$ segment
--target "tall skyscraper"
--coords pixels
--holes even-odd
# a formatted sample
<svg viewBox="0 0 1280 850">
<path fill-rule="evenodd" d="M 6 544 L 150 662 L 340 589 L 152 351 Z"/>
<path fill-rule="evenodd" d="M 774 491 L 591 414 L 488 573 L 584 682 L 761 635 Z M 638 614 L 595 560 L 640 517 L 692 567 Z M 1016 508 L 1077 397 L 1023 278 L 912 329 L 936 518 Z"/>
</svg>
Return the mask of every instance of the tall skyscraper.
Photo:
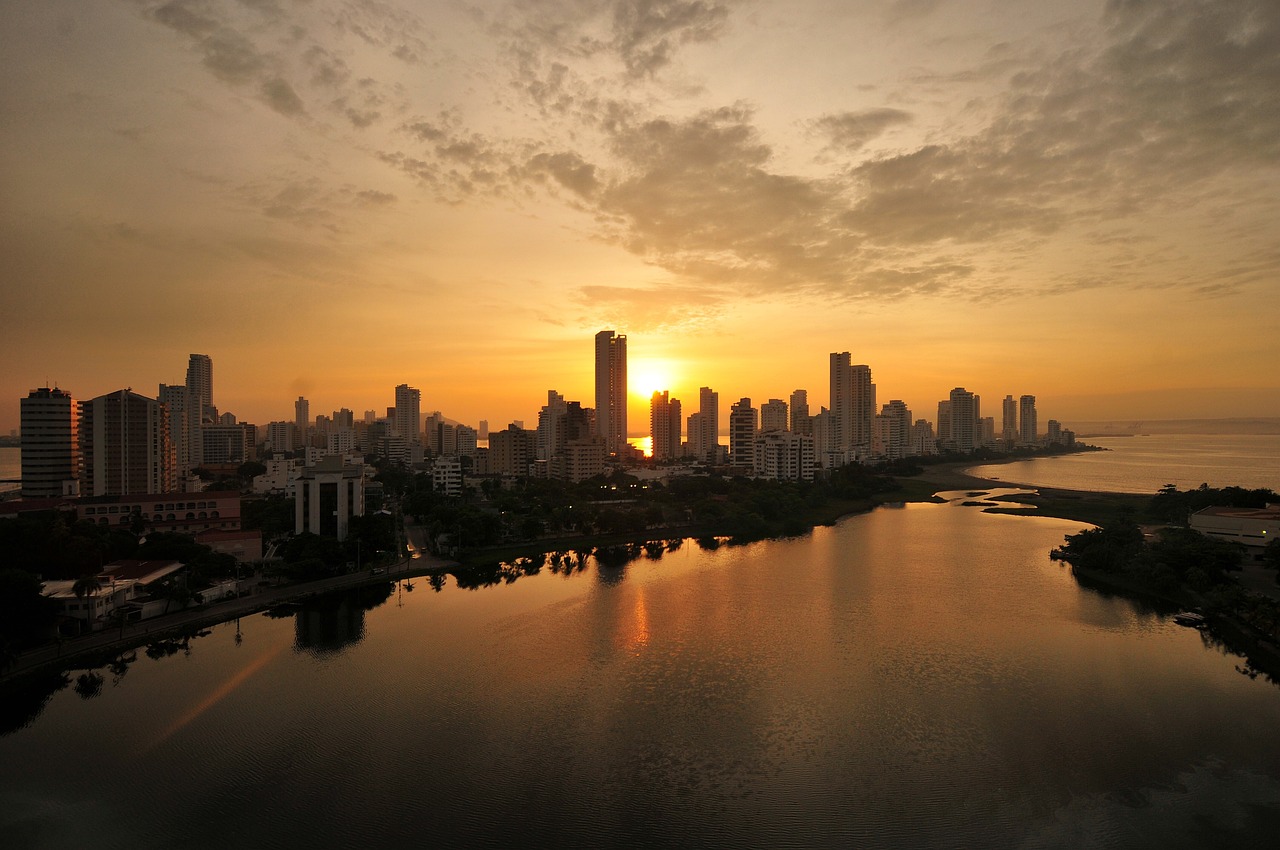
<svg viewBox="0 0 1280 850">
<path fill-rule="evenodd" d="M 875 414 L 875 387 L 871 379 L 871 371 L 869 365 L 852 365 L 849 351 L 830 354 L 831 413 L 833 419 L 834 435 L 838 449 L 869 453 L 872 442 L 873 423 Z"/>
<path fill-rule="evenodd" d="M 295 426 L 298 432 L 298 445 L 304 446 L 308 444 L 308 436 L 311 423 L 309 411 L 309 401 L 300 395 L 295 402 Z"/>
<path fill-rule="evenodd" d="M 595 403 L 598 434 L 604 438 L 607 453 L 614 454 L 620 452 L 627 442 L 627 376 L 626 335 L 616 335 L 613 330 L 604 330 L 595 335 Z"/>
<path fill-rule="evenodd" d="M 757 411 L 752 405 L 750 398 L 744 397 L 731 406 L 729 425 L 730 435 L 730 463 L 736 467 L 753 468 L 755 442 L 758 428 Z"/>
<path fill-rule="evenodd" d="M 555 454 L 559 439 L 559 430 L 564 416 L 567 411 L 567 404 L 564 396 L 553 390 L 548 390 L 547 403 L 539 412 L 536 436 L 536 461 L 550 461 Z"/>
<path fill-rule="evenodd" d="M 184 478 L 203 463 L 203 439 L 200 420 L 201 410 L 198 400 L 194 402 L 188 386 L 160 384 L 158 388 L 158 400 L 165 405 L 168 418 L 170 438 L 173 443 L 178 477 Z"/>
<path fill-rule="evenodd" d="M 395 416 L 392 424 L 394 433 L 404 438 L 409 445 L 420 444 L 422 424 L 420 405 L 421 391 L 404 384 L 395 386 Z"/>
<path fill-rule="evenodd" d="M 1012 395 L 1007 395 L 1003 400 L 1002 411 L 1002 425 L 1001 438 L 1008 443 L 1012 443 L 1017 440 L 1018 435 L 1017 422 L 1017 403 Z"/>
<path fill-rule="evenodd" d="M 700 417 L 699 428 L 700 452 L 699 459 L 711 463 L 717 463 L 720 459 L 718 393 L 707 387 L 701 387 L 699 393 L 699 411 Z"/>
<path fill-rule="evenodd" d="M 978 405 L 976 395 L 958 386 L 951 391 L 949 399 L 949 411 L 950 441 L 954 449 L 961 452 L 971 452 L 979 445 Z"/>
<path fill-rule="evenodd" d="M 78 494 L 80 467 L 77 406 L 70 393 L 57 388 L 44 387 L 31 390 L 28 396 L 20 400 L 21 445 L 21 497 L 26 498 L 44 498 Z"/>
<path fill-rule="evenodd" d="M 162 403 L 127 390 L 120 390 L 82 403 L 79 430 L 83 462 L 82 495 L 143 495 L 173 492 L 176 488 L 176 461 L 168 429 L 168 415 Z"/>
<path fill-rule="evenodd" d="M 1036 405 L 1036 399 L 1034 395 L 1022 395 L 1019 400 L 1019 441 L 1024 445 L 1034 445 L 1038 443 L 1038 423 Z"/>
<path fill-rule="evenodd" d="M 807 397 L 807 390 L 797 389 L 790 395 L 790 430 L 794 433 L 804 435 L 812 435 L 813 432 Z"/>
<path fill-rule="evenodd" d="M 213 369 L 211 357 L 206 354 L 189 354 L 189 362 L 186 375 L 186 385 L 192 401 L 192 408 L 198 417 L 198 423 L 213 422 L 216 417 L 213 396 Z"/>
<path fill-rule="evenodd" d="M 655 391 L 651 399 L 650 421 L 652 444 L 652 456 L 654 460 L 662 460 L 673 459 L 681 454 L 681 437 L 682 417 L 681 404 L 678 399 L 670 399 L 668 391 L 659 392 Z"/>
</svg>

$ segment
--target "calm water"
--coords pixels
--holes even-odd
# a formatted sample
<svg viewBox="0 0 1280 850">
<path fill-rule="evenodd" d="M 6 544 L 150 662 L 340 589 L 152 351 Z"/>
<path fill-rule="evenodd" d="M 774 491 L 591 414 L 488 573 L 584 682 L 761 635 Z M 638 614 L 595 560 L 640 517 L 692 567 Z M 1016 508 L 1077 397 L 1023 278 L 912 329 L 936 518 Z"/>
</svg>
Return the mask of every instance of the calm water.
<svg viewBox="0 0 1280 850">
<path fill-rule="evenodd" d="M 1215 487 L 1234 486 L 1280 490 L 1280 435 L 1153 435 L 1128 437 L 1089 438 L 1084 441 L 1110 450 L 1105 452 L 1092 452 L 1056 457 L 974 467 L 968 472 L 981 477 L 1041 486 L 1109 492 L 1154 493 L 1170 482 L 1182 490 L 1197 487 L 1203 482 Z"/>
<path fill-rule="evenodd" d="M 20 483 L 16 483 L 21 477 L 21 449 L 17 447 L 0 447 L 0 492 L 21 489 Z M 6 483 L 8 481 L 15 483 Z"/>
<path fill-rule="evenodd" d="M 220 627 L 166 659 L 140 658 L 92 699 L 62 689 L 29 726 L 0 738 L 0 833 L 9 847 L 203 847 L 430 846 L 1161 847 L 1269 846 L 1280 825 L 1280 687 L 1239 673 L 1238 662 L 1164 617 L 1081 588 L 1046 552 L 1079 524 L 1045 518 L 990 516 L 954 503 L 881 509 L 801 538 L 704 552 L 695 545 L 610 570 L 593 562 L 568 576 L 550 572 L 479 590 L 390 587 L 362 605 L 348 598 L 284 619 L 252 616 Z"/>
</svg>

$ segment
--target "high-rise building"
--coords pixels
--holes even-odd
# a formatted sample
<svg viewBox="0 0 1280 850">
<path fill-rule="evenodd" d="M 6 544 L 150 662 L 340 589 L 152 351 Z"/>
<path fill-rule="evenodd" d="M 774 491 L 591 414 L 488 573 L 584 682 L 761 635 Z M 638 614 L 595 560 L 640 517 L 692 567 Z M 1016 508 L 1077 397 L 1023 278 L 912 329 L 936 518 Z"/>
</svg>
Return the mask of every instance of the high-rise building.
<svg viewBox="0 0 1280 850">
<path fill-rule="evenodd" d="M 700 450 L 697 455 L 698 459 L 711 463 L 720 463 L 719 420 L 718 393 L 706 386 L 699 389 L 699 412 L 700 416 L 699 429 Z M 689 439 L 692 443 L 692 434 Z"/>
<path fill-rule="evenodd" d="M 760 407 L 760 429 L 763 433 L 783 431 L 788 430 L 787 409 L 787 403 L 780 399 L 770 399 Z"/>
<path fill-rule="evenodd" d="M 871 368 L 864 364 L 852 365 L 849 351 L 830 354 L 831 411 L 836 444 L 839 448 L 865 454 L 870 453 L 875 412 L 875 387 L 871 379 Z"/>
<path fill-rule="evenodd" d="M 911 412 L 902 400 L 892 400 L 883 406 L 877 419 L 878 441 L 878 454 L 890 460 L 898 460 L 911 454 L 910 447 Z"/>
<path fill-rule="evenodd" d="M 805 435 L 813 435 L 812 422 L 810 416 L 806 390 L 797 389 L 790 395 L 790 429 L 793 433 Z"/>
<path fill-rule="evenodd" d="M 409 445 L 421 444 L 421 434 L 422 422 L 420 412 L 421 391 L 405 384 L 395 386 L 395 415 L 392 425 L 394 433 L 404 438 Z"/>
<path fill-rule="evenodd" d="M 1019 400 L 1019 441 L 1024 445 L 1034 445 L 1038 443 L 1038 426 L 1036 404 L 1036 399 L 1034 395 L 1022 395 Z"/>
<path fill-rule="evenodd" d="M 951 391 L 949 399 L 949 420 L 951 448 L 961 452 L 972 452 L 979 444 L 978 402 L 976 396 L 962 387 L 957 387 Z"/>
<path fill-rule="evenodd" d="M 79 469 L 78 408 L 70 393 L 57 388 L 44 387 L 31 390 L 28 396 L 20 400 L 21 445 L 21 495 L 25 498 L 44 498 L 78 494 Z"/>
<path fill-rule="evenodd" d="M 206 421 L 213 422 L 216 416 L 216 411 L 213 398 L 213 369 L 211 357 L 203 354 L 190 354 L 186 377 L 186 385 L 191 398 L 192 409 L 198 417 L 197 425 L 203 425 Z"/>
<path fill-rule="evenodd" d="M 306 445 L 309 431 L 311 424 L 309 409 L 309 401 L 300 395 L 295 402 L 295 426 L 298 432 L 298 440 L 301 445 Z"/>
<path fill-rule="evenodd" d="M 293 431 L 292 423 L 281 421 L 273 421 L 267 425 L 267 441 L 273 452 L 290 453 L 294 450 Z"/>
<path fill-rule="evenodd" d="M 83 464 L 81 495 L 141 495 L 173 492 L 176 488 L 176 461 L 168 428 L 168 415 L 162 403 L 125 389 L 92 399 L 81 404 L 79 431 Z"/>
<path fill-rule="evenodd" d="M 558 442 L 558 431 L 563 417 L 567 410 L 566 398 L 555 390 L 547 390 L 547 404 L 543 406 L 539 412 L 536 436 L 536 461 L 548 461 L 554 456 Z"/>
<path fill-rule="evenodd" d="M 201 414 L 198 404 L 193 405 L 190 390 L 186 385 L 173 385 L 159 384 L 158 389 L 158 400 L 165 405 L 168 417 L 170 437 L 173 444 L 178 476 L 183 479 L 190 475 L 192 470 L 203 463 L 201 431 L 199 419 Z"/>
<path fill-rule="evenodd" d="M 626 335 L 616 335 L 613 330 L 604 330 L 595 335 L 595 405 L 598 434 L 604 439 L 607 453 L 614 454 L 620 452 L 627 443 L 627 374 Z"/>
<path fill-rule="evenodd" d="M 732 405 L 729 419 L 730 463 L 736 467 L 753 468 L 755 443 L 758 429 L 758 412 L 752 405 L 750 398 L 744 397 Z"/>
<path fill-rule="evenodd" d="M 1006 395 L 1003 400 L 1002 411 L 1002 422 L 1001 439 L 1010 445 L 1018 439 L 1017 418 L 1018 409 L 1017 403 L 1012 395 Z"/>
<path fill-rule="evenodd" d="M 652 456 L 654 460 L 666 460 L 678 457 L 681 453 L 681 439 L 682 417 L 681 404 L 678 399 L 669 399 L 669 391 L 655 392 L 651 399 L 650 419 L 652 446 Z"/>
</svg>

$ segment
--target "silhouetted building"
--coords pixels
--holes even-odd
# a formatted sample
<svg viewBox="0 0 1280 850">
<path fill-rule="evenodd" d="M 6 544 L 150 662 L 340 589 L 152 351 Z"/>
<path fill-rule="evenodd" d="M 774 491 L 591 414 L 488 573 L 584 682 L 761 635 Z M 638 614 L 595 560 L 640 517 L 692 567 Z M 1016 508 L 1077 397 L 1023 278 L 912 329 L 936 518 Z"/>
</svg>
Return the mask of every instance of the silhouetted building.
<svg viewBox="0 0 1280 850">
<path fill-rule="evenodd" d="M 1019 441 L 1024 445 L 1034 445 L 1038 443 L 1038 425 L 1035 395 L 1022 395 L 1019 400 Z"/>
<path fill-rule="evenodd" d="M 1012 395 L 1006 395 L 1003 401 L 1002 412 L 1002 427 L 1001 438 L 1007 443 L 1012 444 L 1018 440 L 1017 415 L 1018 410 L 1017 403 Z"/>
<path fill-rule="evenodd" d="M 23 498 L 47 498 L 78 494 L 80 469 L 78 408 L 70 393 L 56 388 L 43 387 L 31 390 L 28 396 L 20 400 L 21 446 L 21 494 Z"/>
<path fill-rule="evenodd" d="M 884 405 L 876 419 L 877 437 L 876 454 L 890 460 L 901 459 L 911 453 L 910 444 L 911 412 L 902 400 L 891 400 L 888 404 Z"/>
<path fill-rule="evenodd" d="M 854 453 L 869 454 L 871 449 L 873 421 L 875 413 L 875 387 L 871 379 L 870 366 L 851 364 L 849 351 L 830 354 L 831 412 L 833 419 L 834 436 L 837 447 Z"/>
<path fill-rule="evenodd" d="M 812 435 L 812 422 L 810 416 L 807 395 L 807 390 L 797 389 L 790 395 L 790 430 L 794 433 L 805 435 Z"/>
<path fill-rule="evenodd" d="M 595 403 L 597 432 L 604 440 L 607 452 L 611 454 L 618 453 L 627 442 L 627 372 L 626 335 L 617 335 L 610 329 L 598 333 L 595 338 Z"/>
<path fill-rule="evenodd" d="M 420 430 L 421 426 L 420 403 L 421 395 L 420 390 L 410 387 L 406 384 L 396 385 L 394 392 L 395 400 L 395 412 L 392 424 L 394 432 L 405 439 L 410 445 L 421 443 Z"/>
<path fill-rule="evenodd" d="M 979 444 L 978 417 L 978 401 L 976 396 L 962 387 L 957 387 L 951 391 L 949 399 L 949 439 L 950 447 L 959 452 L 973 452 Z"/>
<path fill-rule="evenodd" d="M 176 460 L 169 435 L 167 411 L 160 402 L 124 389 L 83 402 L 78 426 L 83 463 L 81 491 L 85 496 L 143 494 L 173 492 L 176 488 Z"/>
<path fill-rule="evenodd" d="M 675 458 L 681 454 L 681 437 L 682 419 L 681 404 L 678 399 L 670 399 L 668 391 L 654 392 L 651 401 L 650 422 L 651 426 L 652 456 L 655 460 L 666 460 Z"/>
<path fill-rule="evenodd" d="M 729 419 L 730 441 L 730 463 L 736 467 L 754 468 L 755 442 L 758 429 L 757 420 L 757 410 L 752 406 L 750 398 L 745 397 L 732 405 Z"/>
</svg>

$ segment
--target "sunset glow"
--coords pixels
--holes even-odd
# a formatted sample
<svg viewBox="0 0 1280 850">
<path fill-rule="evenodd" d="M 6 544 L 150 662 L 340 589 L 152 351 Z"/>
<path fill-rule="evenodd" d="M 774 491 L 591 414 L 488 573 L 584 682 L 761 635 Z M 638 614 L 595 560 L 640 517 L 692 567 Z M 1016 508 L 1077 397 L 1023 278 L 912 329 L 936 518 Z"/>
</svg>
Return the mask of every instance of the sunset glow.
<svg viewBox="0 0 1280 850">
<path fill-rule="evenodd" d="M 86 399 L 127 386 L 154 396 L 158 383 L 180 381 L 188 352 L 207 352 L 216 360 L 216 405 L 250 423 L 290 419 L 292 399 L 305 394 L 314 412 L 384 410 L 397 383 L 423 388 L 422 407 L 465 423 L 531 421 L 550 388 L 592 404 L 592 334 L 611 327 L 631 340 L 631 420 L 642 423 L 655 388 L 689 403 L 700 385 L 715 387 L 723 399 L 780 397 L 807 387 L 815 410 L 827 402 L 826 356 L 840 350 L 871 366 L 883 400 L 900 398 L 923 417 L 956 385 L 992 398 L 1032 392 L 1056 419 L 1280 416 L 1280 383 L 1274 365 L 1280 322 L 1269 305 L 1280 288 L 1280 113 L 1275 108 L 1280 5 L 1256 0 L 1156 0 L 1144 3 L 977 2 L 613 3 L 286 2 L 218 3 L 195 0 L 87 3 L 53 0 L 0 5 L 1 104 L 10 121 L 0 150 L 3 350 L 0 431 L 18 428 L 18 399 L 47 381 Z"/>
</svg>

